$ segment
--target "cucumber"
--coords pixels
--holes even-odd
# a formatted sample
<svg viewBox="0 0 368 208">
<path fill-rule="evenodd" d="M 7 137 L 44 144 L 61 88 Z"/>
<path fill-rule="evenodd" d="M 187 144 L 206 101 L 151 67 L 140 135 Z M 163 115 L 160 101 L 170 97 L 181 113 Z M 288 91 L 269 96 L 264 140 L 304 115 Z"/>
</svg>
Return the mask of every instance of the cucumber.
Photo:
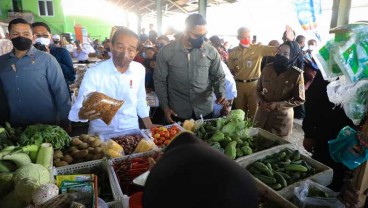
<svg viewBox="0 0 368 208">
<path fill-rule="evenodd" d="M 299 172 L 307 172 L 308 170 L 305 166 L 294 164 L 290 164 L 285 166 L 285 170 L 287 170 Z"/>
<path fill-rule="evenodd" d="M 293 159 L 293 161 L 300 160 L 301 156 L 299 150 L 295 150 L 293 153 L 292 161 Z"/>
<path fill-rule="evenodd" d="M 287 186 L 287 182 L 283 176 L 279 173 L 278 172 L 274 172 L 274 176 L 276 180 L 282 187 L 283 188 Z"/>
<path fill-rule="evenodd" d="M 272 177 L 267 176 L 260 174 L 255 174 L 254 176 L 260 180 L 268 185 L 274 184 L 276 183 L 276 179 Z"/>
<path fill-rule="evenodd" d="M 276 190 L 280 190 L 282 187 L 282 185 L 278 183 L 274 184 L 270 184 L 269 186 L 273 189 Z"/>
<path fill-rule="evenodd" d="M 291 177 L 285 173 L 281 172 L 276 172 L 282 175 L 284 179 L 289 180 Z"/>
<path fill-rule="evenodd" d="M 270 163 L 266 163 L 266 165 L 270 171 L 273 171 L 272 167 Z"/>
<path fill-rule="evenodd" d="M 250 173 L 254 174 L 252 175 L 257 174 L 261 174 L 261 172 L 253 166 L 248 169 Z"/>
<path fill-rule="evenodd" d="M 263 162 L 266 163 L 275 163 L 279 161 L 279 158 L 273 157 L 269 157 L 271 158 L 264 159 Z"/>
<path fill-rule="evenodd" d="M 303 160 L 295 160 L 297 161 L 292 161 L 291 164 L 294 164 L 306 166 L 302 164 Z"/>
<path fill-rule="evenodd" d="M 311 167 L 307 162 L 303 161 L 302 160 L 301 165 L 305 166 L 308 170 L 309 172 L 311 169 Z"/>
<path fill-rule="evenodd" d="M 272 177 L 273 175 L 272 171 L 264 164 L 260 162 L 255 162 L 254 165 L 257 169 L 268 176 Z"/>
<path fill-rule="evenodd" d="M 286 156 L 286 152 L 281 152 L 278 154 L 278 158 L 281 160 Z"/>
</svg>

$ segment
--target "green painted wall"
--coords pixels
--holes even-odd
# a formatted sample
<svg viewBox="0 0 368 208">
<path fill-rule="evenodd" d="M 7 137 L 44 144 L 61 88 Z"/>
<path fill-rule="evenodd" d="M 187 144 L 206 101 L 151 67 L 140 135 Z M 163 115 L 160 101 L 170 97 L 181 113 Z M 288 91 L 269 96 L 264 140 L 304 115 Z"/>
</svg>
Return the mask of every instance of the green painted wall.
<svg viewBox="0 0 368 208">
<path fill-rule="evenodd" d="M 74 34 L 74 24 L 79 24 L 86 28 L 92 39 L 93 38 L 98 38 L 103 39 L 110 36 L 111 29 L 114 25 L 105 21 L 100 19 L 98 16 L 94 17 L 76 16 L 65 16 L 63 11 L 62 4 L 62 0 L 53 0 L 54 12 L 54 16 L 39 16 L 38 4 L 38 0 L 22 0 L 23 12 L 30 12 L 34 14 L 34 21 L 36 22 L 41 21 L 46 23 L 51 27 L 52 33 L 56 33 L 58 34 L 66 32 L 70 32 Z M 8 21 L 8 10 L 12 10 L 12 5 L 11 0 L 0 0 L 0 6 L 2 14 L 0 17 L 0 21 Z"/>
<path fill-rule="evenodd" d="M 105 38 L 110 36 L 111 28 L 115 25 L 113 25 L 102 20 L 97 17 L 74 16 L 65 16 L 65 23 L 66 27 L 65 31 L 74 33 L 74 22 L 75 24 L 79 24 L 83 27 L 86 28 L 92 39 L 99 38 L 100 40 L 104 40 Z"/>
</svg>

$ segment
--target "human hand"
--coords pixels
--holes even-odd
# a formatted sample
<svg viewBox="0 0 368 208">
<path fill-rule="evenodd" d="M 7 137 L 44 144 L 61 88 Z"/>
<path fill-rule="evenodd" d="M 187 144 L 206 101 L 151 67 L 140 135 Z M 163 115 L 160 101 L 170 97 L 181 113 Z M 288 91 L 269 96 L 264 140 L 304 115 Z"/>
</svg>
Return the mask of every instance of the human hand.
<svg viewBox="0 0 368 208">
<path fill-rule="evenodd" d="M 231 110 L 231 106 L 223 106 L 223 107 L 220 112 L 221 116 L 227 116 Z"/>
<path fill-rule="evenodd" d="M 341 190 L 339 195 L 338 198 L 347 208 L 356 208 L 360 207 L 362 202 L 359 201 L 359 197 L 360 193 L 355 187 L 353 184 L 353 182 L 352 177 L 349 179 L 344 179 L 344 184 L 342 190 Z M 366 190 L 364 194 L 367 195 L 367 191 Z"/>
<path fill-rule="evenodd" d="M 227 98 L 221 97 L 217 99 L 216 102 L 218 104 L 224 106 L 228 106 L 229 103 L 228 102 L 226 99 Z"/>
<path fill-rule="evenodd" d="M 276 109 L 276 103 L 274 102 L 267 102 L 263 100 L 260 100 L 260 104 L 259 102 L 261 108 L 268 112 L 272 111 Z"/>
<path fill-rule="evenodd" d="M 83 106 L 80 110 L 78 115 L 80 119 L 85 120 L 92 120 L 99 119 L 100 117 L 100 113 L 95 111 L 96 110 L 93 110 L 87 111 Z"/>
<path fill-rule="evenodd" d="M 286 25 L 286 29 L 285 27 L 286 33 L 286 39 L 289 41 L 294 41 L 295 37 L 293 29 L 290 27 L 292 26 Z"/>
<path fill-rule="evenodd" d="M 174 120 L 172 120 L 172 115 L 177 117 L 177 115 L 172 109 L 168 108 L 167 108 L 163 110 L 165 111 L 164 112 L 166 120 L 170 123 L 174 123 Z"/>
<path fill-rule="evenodd" d="M 316 144 L 316 141 L 314 139 L 305 137 L 303 141 L 303 145 L 305 149 L 309 152 L 313 153 L 314 148 Z"/>
</svg>

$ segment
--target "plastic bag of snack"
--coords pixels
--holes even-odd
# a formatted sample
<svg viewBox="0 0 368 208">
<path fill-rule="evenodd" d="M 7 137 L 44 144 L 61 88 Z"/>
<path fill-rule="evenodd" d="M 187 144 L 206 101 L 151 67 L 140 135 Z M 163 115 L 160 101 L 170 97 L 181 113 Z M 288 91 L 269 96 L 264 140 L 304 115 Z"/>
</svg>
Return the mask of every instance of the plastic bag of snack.
<svg viewBox="0 0 368 208">
<path fill-rule="evenodd" d="M 124 103 L 124 101 L 122 100 L 117 100 L 99 92 L 90 92 L 85 98 L 83 102 L 83 108 L 87 111 L 95 110 L 95 111 L 100 113 L 101 119 L 108 125 L 110 124 L 113 118 L 117 112 Z"/>
<path fill-rule="evenodd" d="M 102 149 L 103 149 L 105 155 L 112 158 L 116 158 L 124 156 L 124 151 L 123 147 L 113 140 L 111 139 L 109 139 L 105 141 Z"/>
</svg>

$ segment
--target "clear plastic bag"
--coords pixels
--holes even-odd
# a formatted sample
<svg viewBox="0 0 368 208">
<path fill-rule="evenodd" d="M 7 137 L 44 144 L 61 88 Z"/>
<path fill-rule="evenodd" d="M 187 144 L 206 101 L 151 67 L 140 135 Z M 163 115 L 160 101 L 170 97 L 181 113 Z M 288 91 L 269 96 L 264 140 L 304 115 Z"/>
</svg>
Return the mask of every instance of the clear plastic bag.
<svg viewBox="0 0 368 208">
<path fill-rule="evenodd" d="M 298 207 L 304 208 L 311 207 L 316 208 L 320 207 L 327 208 L 325 207 L 336 208 L 342 208 L 346 207 L 337 199 L 337 197 L 339 193 L 333 191 L 328 188 L 310 180 L 306 180 L 300 184 L 300 186 L 294 188 L 294 193 L 296 197 L 298 200 L 296 201 L 298 205 Z"/>
<path fill-rule="evenodd" d="M 359 166 L 367 160 L 368 156 L 368 149 L 365 145 L 367 144 L 366 140 L 368 139 L 364 137 L 363 132 L 358 132 L 348 126 L 346 126 L 340 131 L 336 139 L 328 141 L 330 155 L 335 162 L 342 163 L 351 170 L 353 170 Z"/>
<path fill-rule="evenodd" d="M 319 49 L 318 53 L 314 54 L 313 57 L 325 80 L 335 80 L 335 79 L 343 74 L 340 68 L 335 61 L 332 55 L 333 54 L 334 54 L 338 51 L 338 47 L 340 43 L 337 43 L 332 40 L 329 40 L 324 46 Z"/>
<path fill-rule="evenodd" d="M 100 113 L 101 119 L 108 125 L 110 124 L 113 118 L 117 112 L 124 103 L 124 101 L 122 100 L 117 100 L 99 92 L 90 92 L 85 98 L 83 102 L 83 106 L 87 112 L 88 111 L 95 110 L 95 111 Z"/>
</svg>

